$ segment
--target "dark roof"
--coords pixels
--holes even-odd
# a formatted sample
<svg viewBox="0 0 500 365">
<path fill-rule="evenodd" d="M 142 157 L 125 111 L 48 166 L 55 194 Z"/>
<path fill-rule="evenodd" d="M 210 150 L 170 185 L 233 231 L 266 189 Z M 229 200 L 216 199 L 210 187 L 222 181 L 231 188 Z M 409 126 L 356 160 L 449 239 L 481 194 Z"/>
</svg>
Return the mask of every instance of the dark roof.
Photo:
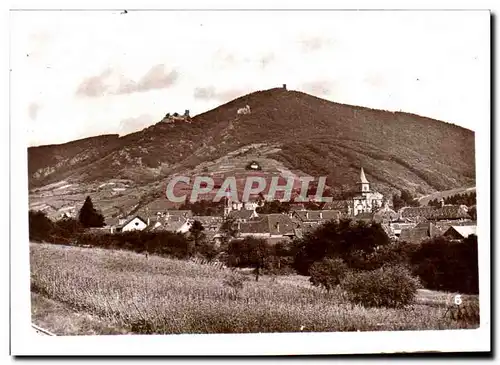
<svg viewBox="0 0 500 365">
<path fill-rule="evenodd" d="M 339 211 L 335 210 L 293 210 L 293 215 L 303 222 L 326 221 L 335 219 L 339 219 L 341 214 Z"/>
<path fill-rule="evenodd" d="M 176 216 L 181 217 L 190 218 L 194 215 L 193 214 L 191 210 L 166 210 L 165 213 L 165 215 L 170 216 Z"/>
<path fill-rule="evenodd" d="M 287 242 L 291 241 L 291 239 L 287 236 L 283 237 L 270 237 L 266 239 L 267 243 L 271 245 L 276 245 L 276 244 L 284 241 Z"/>
<path fill-rule="evenodd" d="M 194 216 L 190 219 L 195 220 L 196 220 L 203 224 L 210 224 L 221 223 L 223 222 L 223 218 L 219 216 Z"/>
<path fill-rule="evenodd" d="M 251 218 L 254 213 L 254 211 L 252 210 L 243 209 L 241 210 L 234 210 L 229 213 L 229 216 L 230 218 L 247 220 Z"/>
<path fill-rule="evenodd" d="M 212 230 L 218 230 L 221 226 L 223 221 L 222 217 L 214 216 L 193 216 L 191 219 L 194 221 L 199 221 L 205 229 L 207 231 Z"/>
<path fill-rule="evenodd" d="M 466 238 L 470 235 L 477 235 L 477 226 L 475 225 L 469 225 L 467 226 L 452 226 L 448 228 L 444 234 L 446 236 L 456 238 Z"/>
<path fill-rule="evenodd" d="M 468 214 L 467 215 L 467 210 L 463 206 L 457 205 L 445 205 L 445 206 L 438 208 L 433 214 L 431 218 L 438 219 L 459 219 L 470 218 Z"/>
<path fill-rule="evenodd" d="M 259 218 L 245 222 L 240 224 L 239 232 L 245 234 L 259 233 L 263 234 L 280 235 L 295 235 L 294 228 L 295 225 L 289 216 L 284 214 L 266 214 L 264 215 L 260 215 Z"/>
<path fill-rule="evenodd" d="M 181 228 L 187 221 L 187 220 L 166 221 L 162 221 L 160 220 L 161 225 L 159 227 L 153 228 L 152 229 L 152 230 L 159 231 L 164 231 L 175 232 Z"/>
<path fill-rule="evenodd" d="M 464 219 L 469 217 L 466 211 L 463 206 L 457 205 L 445 205 L 445 206 L 437 208 L 426 206 L 428 207 L 403 207 L 399 212 L 401 218 L 415 218 L 438 219 Z"/>
<path fill-rule="evenodd" d="M 127 219 L 124 223 L 119 226 L 121 228 L 125 227 L 125 226 L 136 218 L 140 219 L 143 223 L 147 224 L 147 220 L 142 218 L 141 216 L 137 215 L 136 215 Z"/>
<path fill-rule="evenodd" d="M 434 224 L 442 230 L 446 231 L 449 227 L 454 226 L 472 226 L 477 225 L 477 221 L 468 220 L 460 221 L 449 221 L 444 220 L 436 222 Z"/>
<path fill-rule="evenodd" d="M 419 243 L 426 239 L 440 235 L 441 235 L 445 232 L 441 229 L 432 222 L 422 222 L 418 224 L 413 228 L 403 228 L 401 231 L 400 240 L 412 243 Z"/>
<path fill-rule="evenodd" d="M 159 212 L 164 212 L 168 210 L 168 209 L 172 209 L 172 203 L 166 199 L 157 199 L 153 201 L 144 206 L 142 206 L 139 210 L 139 214 L 150 215 L 154 215 L 158 213 Z"/>
<path fill-rule="evenodd" d="M 374 213 L 368 212 L 361 212 L 363 213 L 358 213 L 355 217 L 356 220 L 366 221 L 370 222 L 374 220 Z"/>
</svg>

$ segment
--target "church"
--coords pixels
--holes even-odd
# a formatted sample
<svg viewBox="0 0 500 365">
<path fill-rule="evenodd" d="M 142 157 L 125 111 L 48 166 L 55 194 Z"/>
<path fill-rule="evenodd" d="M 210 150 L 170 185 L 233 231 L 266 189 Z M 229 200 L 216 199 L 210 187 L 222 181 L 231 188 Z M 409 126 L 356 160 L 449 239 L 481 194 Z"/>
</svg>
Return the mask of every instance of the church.
<svg viewBox="0 0 500 365">
<path fill-rule="evenodd" d="M 373 212 L 383 206 L 383 196 L 381 193 L 370 190 L 370 184 L 367 179 L 364 172 L 363 168 L 361 166 L 360 181 L 356 184 L 358 184 L 358 195 L 353 197 L 353 203 L 352 212 L 353 216 L 357 216 L 360 213 L 369 213 Z"/>
</svg>

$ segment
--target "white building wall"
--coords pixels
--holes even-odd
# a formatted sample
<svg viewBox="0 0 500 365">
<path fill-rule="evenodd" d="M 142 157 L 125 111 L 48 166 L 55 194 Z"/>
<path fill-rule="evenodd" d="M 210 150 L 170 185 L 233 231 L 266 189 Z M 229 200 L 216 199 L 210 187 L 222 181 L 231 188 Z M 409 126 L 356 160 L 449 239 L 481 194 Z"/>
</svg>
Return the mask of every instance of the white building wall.
<svg viewBox="0 0 500 365">
<path fill-rule="evenodd" d="M 135 230 L 139 230 L 141 231 L 147 227 L 147 224 L 137 217 L 135 218 L 122 228 L 122 232 L 132 231 Z"/>
<path fill-rule="evenodd" d="M 192 224 L 192 222 L 191 221 L 187 221 L 175 232 L 186 233 L 189 231 L 189 230 Z"/>
</svg>

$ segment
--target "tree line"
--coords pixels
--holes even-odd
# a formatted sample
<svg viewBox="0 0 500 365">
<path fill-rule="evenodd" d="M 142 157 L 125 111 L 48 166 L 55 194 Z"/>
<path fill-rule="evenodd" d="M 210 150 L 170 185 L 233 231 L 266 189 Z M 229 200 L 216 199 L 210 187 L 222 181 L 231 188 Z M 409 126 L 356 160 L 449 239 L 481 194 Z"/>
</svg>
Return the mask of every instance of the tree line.
<svg viewBox="0 0 500 365">
<path fill-rule="evenodd" d="M 476 192 L 471 192 L 469 193 L 457 194 L 447 197 L 443 199 L 445 204 L 460 205 L 464 205 L 468 207 L 476 206 Z M 441 202 L 437 198 L 429 201 L 427 206 L 441 207 Z"/>
</svg>

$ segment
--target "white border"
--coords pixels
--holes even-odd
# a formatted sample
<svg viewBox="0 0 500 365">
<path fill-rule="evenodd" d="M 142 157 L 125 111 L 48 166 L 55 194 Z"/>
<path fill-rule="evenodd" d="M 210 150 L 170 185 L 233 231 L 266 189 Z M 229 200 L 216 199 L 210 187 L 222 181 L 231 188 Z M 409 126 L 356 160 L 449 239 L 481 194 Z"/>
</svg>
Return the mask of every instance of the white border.
<svg viewBox="0 0 500 365">
<path fill-rule="evenodd" d="M 30 327 L 29 266 L 29 255 L 27 221 L 27 209 L 28 205 L 26 164 L 27 158 L 24 126 L 15 123 L 16 115 L 11 115 L 11 209 L 10 213 L 11 225 L 11 299 L 12 317 L 11 338 L 12 344 L 11 351 L 12 355 L 222 355 L 334 354 L 389 353 L 397 352 L 436 351 L 489 351 L 491 347 L 490 340 L 490 182 L 490 101 L 485 99 L 484 108 L 478 111 L 476 134 L 476 153 L 479 229 L 481 329 L 476 330 L 342 333 L 219 335 L 129 336 L 45 337 L 34 335 Z M 367 9 L 371 8 L 413 9 L 417 8 L 432 9 L 448 8 L 449 4 L 442 1 L 423 1 L 410 4 L 399 1 L 379 1 L 376 5 L 369 1 L 348 1 L 336 2 L 333 6 L 327 2 L 309 1 L 306 8 Z M 257 9 L 268 8 L 286 8 L 304 9 L 306 4 L 298 1 L 288 1 L 284 3 L 255 1 L 237 5 L 229 1 L 220 1 L 210 4 L 210 9 L 235 8 Z M 73 2 L 70 8 L 79 9 L 138 9 L 137 2 L 128 0 L 103 2 L 97 1 Z M 179 9 L 196 8 L 208 8 L 203 1 L 185 1 L 166 6 L 158 2 L 142 1 L 140 8 L 175 8 Z M 458 8 L 489 9 L 494 1 L 456 1 L 452 4 Z M 40 9 L 39 3 L 32 1 L 18 1 L 11 4 L 11 8 Z M 68 9 L 68 3 L 61 1 L 46 1 L 43 5 L 44 9 Z"/>
</svg>

